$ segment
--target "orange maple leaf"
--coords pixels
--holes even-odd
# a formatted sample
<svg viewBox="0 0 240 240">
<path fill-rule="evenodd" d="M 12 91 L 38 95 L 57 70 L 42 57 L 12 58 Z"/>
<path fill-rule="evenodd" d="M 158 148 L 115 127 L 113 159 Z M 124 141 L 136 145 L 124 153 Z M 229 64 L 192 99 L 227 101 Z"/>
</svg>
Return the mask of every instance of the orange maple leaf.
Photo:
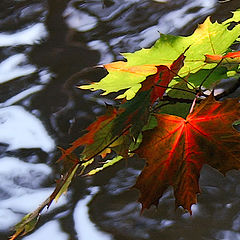
<svg viewBox="0 0 240 240">
<path fill-rule="evenodd" d="M 223 65 L 235 65 L 240 63 L 240 51 L 236 51 L 238 52 L 230 52 L 224 55 L 210 55 L 206 54 L 205 57 L 205 62 L 208 63 L 221 63 Z"/>
<path fill-rule="evenodd" d="M 109 71 L 124 72 L 128 72 L 137 75 L 141 76 L 141 75 L 145 76 L 147 74 L 151 74 L 154 72 L 156 72 L 156 69 L 155 64 L 145 64 L 138 66 L 127 66 L 128 64 L 127 62 L 119 61 L 115 62 L 114 62 L 107 64 L 105 64 L 104 67 Z"/>
<path fill-rule="evenodd" d="M 200 191 L 198 182 L 201 168 L 204 164 L 208 164 L 224 174 L 230 169 L 240 169 L 240 133 L 232 127 L 232 123 L 240 118 L 240 104 L 237 99 L 228 99 L 222 102 L 216 101 L 211 94 L 185 119 L 177 116 L 162 114 L 155 115 L 159 125 L 154 129 L 145 132 L 143 136 L 143 141 L 140 146 L 135 152 L 141 157 L 146 159 L 147 164 L 138 178 L 135 187 L 140 190 L 141 194 L 139 200 L 142 204 L 143 209 L 148 208 L 153 204 L 157 205 L 163 193 L 169 186 L 173 186 L 176 203 L 176 207 L 182 206 L 191 213 L 191 206 L 197 202 L 197 195 Z"/>
</svg>

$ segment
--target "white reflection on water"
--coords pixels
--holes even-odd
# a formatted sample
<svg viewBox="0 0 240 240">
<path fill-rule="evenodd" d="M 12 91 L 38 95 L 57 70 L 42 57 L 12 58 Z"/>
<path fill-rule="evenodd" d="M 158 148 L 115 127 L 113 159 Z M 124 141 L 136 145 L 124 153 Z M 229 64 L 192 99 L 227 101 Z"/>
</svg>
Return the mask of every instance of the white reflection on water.
<svg viewBox="0 0 240 240">
<path fill-rule="evenodd" d="M 101 60 L 100 58 L 99 64 L 103 64 L 113 61 L 114 59 L 112 55 L 109 51 L 109 46 L 108 48 L 107 44 L 102 41 L 98 40 L 93 40 L 95 41 L 88 42 L 88 46 L 92 49 L 94 50 L 98 50 L 99 51 L 101 55 Z"/>
<path fill-rule="evenodd" d="M 36 69 L 33 65 L 27 64 L 28 65 L 24 65 L 22 64 L 26 62 L 26 56 L 23 54 L 17 54 L 7 58 L 7 59 L 0 63 L 0 83 L 3 83 L 11 80 L 15 78 L 23 76 L 28 75 L 36 71 Z"/>
<path fill-rule="evenodd" d="M 69 26 L 70 27 L 79 31 L 82 32 L 88 31 L 96 27 L 97 23 L 97 19 L 94 17 L 93 17 L 82 11 L 79 13 L 80 12 L 76 12 L 75 8 L 69 7 L 69 9 L 68 7 L 64 13 L 65 18 L 66 16 L 66 22 Z"/>
<path fill-rule="evenodd" d="M 214 12 L 214 7 L 217 3 L 217 0 L 204 0 L 202 1 L 194 1 L 188 3 L 188 4 L 181 6 L 183 7 L 175 10 L 176 11 L 171 11 L 169 12 L 161 18 L 159 20 L 160 31 L 164 33 L 168 33 L 182 28 L 192 21 L 194 18 L 198 18 L 200 16 L 205 16 L 209 15 L 213 10 Z M 193 9 L 197 7 L 202 7 L 198 10 L 200 11 L 192 12 L 191 13 L 191 9 Z"/>
<path fill-rule="evenodd" d="M 227 230 L 225 231 L 220 231 L 220 232 L 216 234 L 216 239 L 221 240 L 240 240 L 240 233 L 232 231 Z"/>
<path fill-rule="evenodd" d="M 213 12 L 214 8 L 218 1 L 216 0 L 203 0 L 201 1 L 186 1 L 182 6 L 172 10 L 158 15 L 155 13 L 152 17 L 158 18 L 158 23 L 150 26 L 141 31 L 137 31 L 132 34 L 127 32 L 132 28 L 128 29 L 126 24 L 126 35 L 122 33 L 122 35 L 117 34 L 110 39 L 107 44 L 100 39 L 89 42 L 88 46 L 92 49 L 98 50 L 101 54 L 101 61 L 98 63 L 107 63 L 113 61 L 113 56 L 112 49 L 117 49 L 117 45 L 130 46 L 137 46 L 137 48 L 147 48 L 151 46 L 154 42 L 160 38 L 160 34 L 158 33 L 169 34 L 176 33 L 176 31 L 183 28 L 193 21 L 202 17 L 207 16 Z M 116 7 L 111 8 L 112 11 L 104 15 L 105 10 L 102 10 L 102 5 L 100 4 L 95 6 L 95 14 L 100 16 L 102 22 L 111 22 L 111 19 L 115 19 L 118 14 L 129 6 L 133 2 L 141 2 L 138 0 L 132 0 L 130 1 L 125 1 L 121 4 Z M 82 26 L 83 22 L 78 21 L 74 18 L 69 17 L 69 25 L 74 28 L 77 29 Z M 164 1 L 156 1 L 166 5 L 166 7 L 170 7 L 173 1 L 169 0 Z M 122 25 L 116 25 L 115 31 L 119 31 L 121 33 L 122 29 Z M 77 12 L 73 10 L 72 15 L 81 15 L 78 10 Z M 150 23 L 153 19 L 149 19 Z M 109 42 L 111 47 L 109 49 Z M 198 11 L 193 10 L 196 8 Z M 86 22 L 87 18 L 83 21 Z M 93 27 L 92 25 L 88 30 Z"/>
<path fill-rule="evenodd" d="M 88 190 L 91 190 L 91 194 L 87 196 L 83 199 L 79 201 L 76 205 L 73 215 L 74 219 L 75 227 L 78 237 L 78 239 L 83 240 L 90 240 L 88 239 L 95 240 L 110 240 L 112 239 L 111 235 L 100 231 L 97 228 L 91 221 L 88 216 L 88 204 L 91 200 L 93 196 L 93 195 L 97 193 L 98 189 L 97 187 L 92 187 L 92 188 Z"/>
<path fill-rule="evenodd" d="M 0 186 L 5 186 L 9 196 L 13 196 L 16 192 L 19 194 L 25 193 L 26 188 L 34 189 L 40 186 L 41 184 L 52 172 L 51 168 L 45 164 L 37 163 L 39 164 L 24 162 L 17 158 L 11 157 L 5 157 L 0 159 Z"/>
<path fill-rule="evenodd" d="M 47 31 L 43 23 L 37 23 L 28 28 L 25 29 L 17 32 L 13 34 L 5 33 L 0 33 L 0 47 L 12 46 L 19 45 L 31 45 L 35 43 L 36 43 L 36 41 L 40 40 L 47 36 Z"/>
<path fill-rule="evenodd" d="M 139 34 L 138 37 L 144 39 L 140 42 L 139 47 L 143 48 L 150 45 L 154 42 L 160 37 L 159 32 L 166 34 L 176 31 L 176 29 L 181 29 L 194 19 L 202 16 L 206 16 L 210 14 L 214 9 L 215 4 L 216 6 L 217 0 L 204 0 L 202 1 L 193 1 L 179 8 L 174 11 L 170 11 L 168 12 L 164 15 L 160 17 L 158 21 L 158 25 L 152 26 L 147 29 L 146 29 Z M 199 4 L 202 8 L 195 12 L 190 13 L 191 9 L 193 9 L 197 7 L 199 7 Z"/>
<path fill-rule="evenodd" d="M 26 111 L 23 107 L 19 106 L 12 106 L 0 109 L 0 142 L 9 145 L 7 150 L 13 150 L 21 148 L 40 148 L 44 151 L 48 152 L 53 150 L 55 146 L 54 140 L 50 137 L 42 124 L 42 122 L 33 115 Z"/>
<path fill-rule="evenodd" d="M 63 232 L 62 231 L 60 225 L 58 221 L 51 221 L 45 224 L 35 232 L 28 236 L 23 238 L 23 240 L 48 240 L 50 239 L 55 240 L 53 239 L 60 240 L 67 240 L 69 239 L 67 234 Z M 93 240 L 95 240 L 94 238 Z"/>
<path fill-rule="evenodd" d="M 28 96 L 33 94 L 34 93 L 35 93 L 43 89 L 43 86 L 39 85 L 31 87 L 30 88 L 23 91 L 10 98 L 3 103 L 0 103 L 0 107 L 5 107 L 15 104 L 15 103 L 20 101 L 21 100 L 22 100 Z"/>
<path fill-rule="evenodd" d="M 26 214 L 36 209 L 42 201 L 43 201 L 50 195 L 54 188 L 42 188 L 41 186 L 44 180 L 46 180 L 52 172 L 51 168 L 44 164 L 35 164 L 22 161 L 16 158 L 10 157 L 5 157 L 0 159 L 0 226 L 0 230 L 4 230 L 12 227 Z M 50 211 L 57 207 L 61 206 L 66 203 L 67 200 L 66 197 L 61 197 L 57 204 L 52 204 Z"/>
</svg>

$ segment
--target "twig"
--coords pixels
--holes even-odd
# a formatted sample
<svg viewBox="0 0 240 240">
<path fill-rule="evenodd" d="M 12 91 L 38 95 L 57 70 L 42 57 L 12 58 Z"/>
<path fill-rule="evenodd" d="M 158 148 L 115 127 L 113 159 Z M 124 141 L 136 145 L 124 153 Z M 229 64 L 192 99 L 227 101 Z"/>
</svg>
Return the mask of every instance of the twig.
<svg viewBox="0 0 240 240">
<path fill-rule="evenodd" d="M 162 99 L 158 100 L 161 102 L 162 100 L 162 102 L 165 101 L 169 101 L 166 103 L 161 104 L 163 105 L 157 106 L 151 111 L 154 112 L 155 112 L 164 106 L 171 104 L 182 103 L 192 104 L 193 103 L 193 99 L 176 98 L 173 98 L 169 96 L 163 96 Z M 196 101 L 196 103 L 200 103 L 202 99 L 199 99 L 199 97 Z"/>
<path fill-rule="evenodd" d="M 173 70 L 169 69 L 169 71 L 173 73 L 174 75 L 175 73 L 175 77 L 177 77 L 184 81 L 185 83 L 190 85 L 193 89 L 197 90 L 195 86 L 191 83 L 187 81 L 184 77 L 181 77 L 177 72 L 176 74 Z"/>
<path fill-rule="evenodd" d="M 92 156 L 88 157 L 87 160 L 83 160 L 80 162 L 87 162 L 96 157 L 97 156 L 111 145 L 116 141 L 123 135 L 131 128 L 131 125 L 130 125 L 124 129 L 121 133 L 110 141 L 110 143 L 109 143 L 96 153 Z"/>
<path fill-rule="evenodd" d="M 223 57 L 217 64 L 215 67 L 210 70 L 201 83 L 199 87 L 199 90 L 202 91 L 201 89 L 204 83 L 208 78 L 217 68 L 222 62 L 223 61 Z"/>
<path fill-rule="evenodd" d="M 165 86 L 157 84 L 154 86 L 156 86 L 169 89 L 178 90 L 183 91 L 194 94 L 195 96 L 196 94 L 196 93 L 186 89 L 183 89 L 175 87 L 173 87 Z"/>
<path fill-rule="evenodd" d="M 193 99 L 176 98 L 173 98 L 169 96 L 163 96 L 163 98 L 159 100 L 162 101 L 168 101 L 172 103 L 187 103 L 192 104 L 193 100 Z M 197 102 L 198 103 L 202 100 L 200 99 L 198 99 Z"/>
</svg>

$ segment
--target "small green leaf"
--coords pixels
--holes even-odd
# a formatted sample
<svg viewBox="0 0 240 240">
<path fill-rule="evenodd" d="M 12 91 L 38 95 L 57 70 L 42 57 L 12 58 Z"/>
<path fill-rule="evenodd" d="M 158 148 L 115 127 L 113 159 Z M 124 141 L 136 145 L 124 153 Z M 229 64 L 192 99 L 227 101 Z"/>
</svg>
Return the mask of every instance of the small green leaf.
<svg viewBox="0 0 240 240">
<path fill-rule="evenodd" d="M 235 127 L 239 127 L 240 123 L 240 120 L 238 120 L 234 122 L 233 125 Z"/>
<path fill-rule="evenodd" d="M 92 170 L 87 174 L 89 175 L 93 175 L 100 171 L 101 171 L 106 168 L 115 164 L 124 158 L 122 156 L 118 156 L 110 160 L 107 160 L 102 167 L 96 168 Z"/>
<path fill-rule="evenodd" d="M 15 239 L 20 235 L 22 235 L 22 236 L 28 233 L 34 229 L 39 219 L 39 214 L 41 214 L 37 211 L 28 214 L 23 217 L 21 221 L 17 224 L 16 223 L 15 230 L 16 231 L 15 233 L 11 238 L 10 240 L 14 240 Z"/>
<path fill-rule="evenodd" d="M 58 200 L 63 193 L 66 193 L 69 186 L 75 173 L 80 165 L 81 164 L 77 164 L 72 171 L 62 187 L 61 188 L 57 194 L 54 199 L 56 200 L 54 201 L 58 201 Z"/>
</svg>

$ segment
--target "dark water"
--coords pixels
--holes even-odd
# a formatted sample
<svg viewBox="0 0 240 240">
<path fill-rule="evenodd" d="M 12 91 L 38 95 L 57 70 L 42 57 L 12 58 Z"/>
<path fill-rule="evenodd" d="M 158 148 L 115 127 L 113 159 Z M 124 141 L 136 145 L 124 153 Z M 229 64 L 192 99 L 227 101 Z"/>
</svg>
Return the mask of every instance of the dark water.
<svg viewBox="0 0 240 240">
<path fill-rule="evenodd" d="M 216 0 L 189 1 L 185 0 L 152 1 L 148 0 L 104 0 L 77 1 L 61 0 L 18 0 L 2 0 L 0 4 L 0 179 L 0 239 L 6 239 L 11 233 L 10 228 L 27 213 L 35 209 L 51 192 L 60 173 L 59 166 L 54 163 L 59 155 L 56 146 L 67 147 L 96 116 L 104 112 L 105 101 L 112 102 L 110 98 L 104 98 L 97 93 L 79 90 L 75 86 L 87 81 L 97 80 L 107 74 L 101 67 L 80 76 L 76 75 L 68 82 L 69 77 L 83 69 L 99 64 L 121 59 L 119 52 L 130 52 L 152 45 L 159 36 L 159 32 L 184 35 L 191 34 L 198 23 L 204 20 L 206 16 L 212 14 L 214 19 L 221 20 L 230 16 L 230 11 L 240 8 L 239 0 L 219 4 Z M 200 182 L 202 193 L 198 198 L 199 204 L 193 207 L 193 217 L 179 209 L 175 212 L 173 195 L 169 190 L 161 200 L 158 209 L 152 208 L 140 216 L 140 206 L 137 202 L 138 193 L 134 190 L 129 190 L 144 164 L 141 160 L 133 159 L 131 161 L 123 162 L 91 178 L 75 178 L 68 194 L 62 197 L 57 204 L 53 204 L 50 210 L 43 214 L 35 232 L 24 238 L 26 240 L 50 239 L 65 240 L 83 239 L 106 240 L 113 239 L 120 240 L 127 239 L 176 240 L 209 239 L 240 240 L 240 172 L 231 172 L 225 178 L 215 171 L 206 166 L 203 170 Z"/>
</svg>

